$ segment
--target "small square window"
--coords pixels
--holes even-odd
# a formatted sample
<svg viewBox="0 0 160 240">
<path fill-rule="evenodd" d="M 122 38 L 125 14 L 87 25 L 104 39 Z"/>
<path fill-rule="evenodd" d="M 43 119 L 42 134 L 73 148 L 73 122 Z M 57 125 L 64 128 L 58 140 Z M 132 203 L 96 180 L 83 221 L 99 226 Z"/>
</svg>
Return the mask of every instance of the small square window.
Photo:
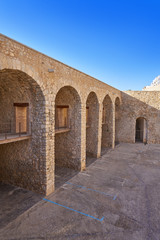
<svg viewBox="0 0 160 240">
<path fill-rule="evenodd" d="M 68 114 L 69 106 L 56 106 L 56 129 L 69 128 L 69 118 Z"/>
</svg>

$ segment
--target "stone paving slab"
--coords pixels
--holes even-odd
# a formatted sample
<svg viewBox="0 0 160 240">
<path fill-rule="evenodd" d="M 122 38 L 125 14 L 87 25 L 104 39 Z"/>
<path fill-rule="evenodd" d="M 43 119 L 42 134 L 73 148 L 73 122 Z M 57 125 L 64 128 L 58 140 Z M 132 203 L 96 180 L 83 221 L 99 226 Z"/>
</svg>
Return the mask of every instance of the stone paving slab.
<svg viewBox="0 0 160 240">
<path fill-rule="evenodd" d="M 9 224 L 4 224 L 0 229 L 0 239 L 9 240 L 30 239 L 78 239 L 82 240 L 95 239 L 100 240 L 104 239 L 111 240 L 160 240 L 160 176 L 159 171 L 160 157 L 160 145 L 126 144 L 123 143 L 116 146 L 115 150 L 108 151 L 105 155 L 95 161 L 88 167 L 86 171 L 78 174 L 69 179 L 53 193 L 45 198 L 51 202 L 44 200 L 42 195 L 34 205 L 15 218 L 10 220 Z M 12 203 L 12 196 L 10 202 L 14 210 L 16 205 Z M 20 197 L 25 200 L 25 195 Z M 19 202 L 20 207 L 23 201 Z M 3 201 L 6 201 L 4 196 Z"/>
</svg>

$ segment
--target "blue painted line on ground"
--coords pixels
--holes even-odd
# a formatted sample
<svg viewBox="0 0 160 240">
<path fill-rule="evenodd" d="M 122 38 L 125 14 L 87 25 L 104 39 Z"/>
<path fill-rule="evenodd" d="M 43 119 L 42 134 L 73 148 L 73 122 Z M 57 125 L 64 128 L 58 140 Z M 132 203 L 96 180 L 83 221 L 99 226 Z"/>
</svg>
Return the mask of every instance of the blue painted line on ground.
<svg viewBox="0 0 160 240">
<path fill-rule="evenodd" d="M 43 200 L 54 204 L 62 207 L 75 212 L 78 213 L 79 213 L 86 216 L 101 222 L 103 221 L 104 217 L 103 217 L 100 219 L 85 213 L 79 211 L 66 206 L 60 204 L 55 202 L 48 199 L 43 198 Z"/>
<path fill-rule="evenodd" d="M 74 184 L 70 182 L 65 182 L 65 184 L 69 184 L 74 186 L 80 188 L 91 191 L 99 193 L 104 195 L 109 196 L 113 198 L 113 200 L 116 200 L 117 196 L 116 195 L 114 196 L 110 194 L 104 192 L 98 191 L 100 190 L 96 190 L 89 188 L 88 188 L 84 186 Z"/>
</svg>

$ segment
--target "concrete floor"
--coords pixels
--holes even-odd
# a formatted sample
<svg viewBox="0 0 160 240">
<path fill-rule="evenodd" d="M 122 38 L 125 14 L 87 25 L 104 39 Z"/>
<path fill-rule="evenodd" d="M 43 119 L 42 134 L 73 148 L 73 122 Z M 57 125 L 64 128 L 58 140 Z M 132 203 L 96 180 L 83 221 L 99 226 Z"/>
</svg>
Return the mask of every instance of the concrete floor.
<svg viewBox="0 0 160 240">
<path fill-rule="evenodd" d="M 63 239 L 78 239 L 82 240 L 95 239 L 101 240 L 105 239 L 110 240 L 160 240 L 160 149 L 160 145 L 146 145 L 139 143 L 134 144 L 120 144 L 116 146 L 115 150 L 110 150 L 103 156 L 92 163 L 85 172 L 79 173 L 71 178 L 64 184 L 52 194 L 45 198 L 48 200 L 43 200 L 43 196 L 32 193 L 22 189 L 14 190 L 12 186 L 1 185 L 0 190 L 1 203 L 0 212 L 0 239 L 14 240 L 25 239 L 29 240 L 34 239 Z"/>
</svg>

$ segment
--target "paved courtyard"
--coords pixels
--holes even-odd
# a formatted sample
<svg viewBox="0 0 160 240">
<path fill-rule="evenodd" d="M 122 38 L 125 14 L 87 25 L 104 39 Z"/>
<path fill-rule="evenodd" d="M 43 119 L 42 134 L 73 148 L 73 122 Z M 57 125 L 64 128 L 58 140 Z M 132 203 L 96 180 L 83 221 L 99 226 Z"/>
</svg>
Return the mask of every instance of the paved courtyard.
<svg viewBox="0 0 160 240">
<path fill-rule="evenodd" d="M 1 184 L 0 187 L 0 239 L 14 240 L 51 239 L 73 239 L 124 240 L 160 240 L 160 145 L 128 144 L 120 143 L 114 150 L 110 150 L 100 158 L 90 164 L 85 172 L 78 173 L 75 175 L 72 171 L 71 178 L 67 174 L 67 180 L 62 184 L 58 182 L 59 188 L 52 194 L 46 197 L 22 189 L 7 185 Z"/>
</svg>

